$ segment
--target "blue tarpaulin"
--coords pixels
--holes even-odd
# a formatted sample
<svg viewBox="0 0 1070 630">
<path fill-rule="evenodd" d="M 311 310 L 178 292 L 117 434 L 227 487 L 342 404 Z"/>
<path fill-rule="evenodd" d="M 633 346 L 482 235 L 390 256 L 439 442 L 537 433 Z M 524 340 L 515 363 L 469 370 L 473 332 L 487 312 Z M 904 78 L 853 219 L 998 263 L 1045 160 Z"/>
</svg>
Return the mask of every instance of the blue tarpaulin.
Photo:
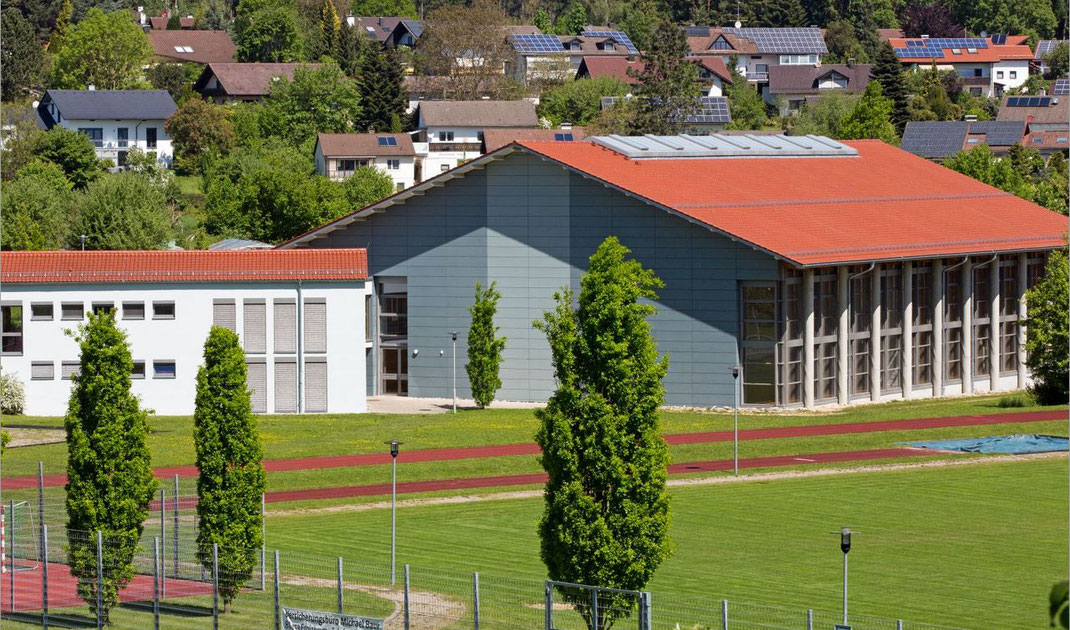
<svg viewBox="0 0 1070 630">
<path fill-rule="evenodd" d="M 1032 434 L 1016 434 L 1000 436 L 906 443 L 910 446 L 936 450 L 983 453 L 1009 453 L 1016 454 L 1067 451 L 1070 446 L 1070 441 L 1067 437 Z"/>
</svg>

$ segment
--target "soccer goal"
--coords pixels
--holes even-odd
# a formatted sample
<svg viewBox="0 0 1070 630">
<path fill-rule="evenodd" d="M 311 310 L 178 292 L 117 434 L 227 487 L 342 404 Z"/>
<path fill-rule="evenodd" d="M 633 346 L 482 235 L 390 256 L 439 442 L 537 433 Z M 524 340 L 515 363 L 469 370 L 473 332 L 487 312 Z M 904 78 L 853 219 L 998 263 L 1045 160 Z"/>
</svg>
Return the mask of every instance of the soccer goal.
<svg viewBox="0 0 1070 630">
<path fill-rule="evenodd" d="M 27 501 L 16 501 L 0 506 L 0 519 L 3 525 L 0 540 L 0 566 L 3 572 L 13 571 L 34 570 L 40 567 L 40 534 L 33 511 Z"/>
</svg>

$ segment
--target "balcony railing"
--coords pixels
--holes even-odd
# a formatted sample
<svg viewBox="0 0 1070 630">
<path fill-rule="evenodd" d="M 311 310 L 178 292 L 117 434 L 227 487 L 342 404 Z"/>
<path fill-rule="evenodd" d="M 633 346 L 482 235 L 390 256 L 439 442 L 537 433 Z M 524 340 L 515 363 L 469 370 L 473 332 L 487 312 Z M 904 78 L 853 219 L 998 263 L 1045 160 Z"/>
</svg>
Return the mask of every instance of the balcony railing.
<svg viewBox="0 0 1070 630">
<path fill-rule="evenodd" d="M 769 72 L 752 72 L 747 74 L 746 79 L 752 82 L 769 82 Z"/>
<path fill-rule="evenodd" d="M 437 142 L 433 143 L 429 143 L 429 151 L 436 152 L 480 152 L 482 149 L 482 144 L 478 142 L 473 143 L 459 142 L 450 142 L 440 143 Z"/>
</svg>

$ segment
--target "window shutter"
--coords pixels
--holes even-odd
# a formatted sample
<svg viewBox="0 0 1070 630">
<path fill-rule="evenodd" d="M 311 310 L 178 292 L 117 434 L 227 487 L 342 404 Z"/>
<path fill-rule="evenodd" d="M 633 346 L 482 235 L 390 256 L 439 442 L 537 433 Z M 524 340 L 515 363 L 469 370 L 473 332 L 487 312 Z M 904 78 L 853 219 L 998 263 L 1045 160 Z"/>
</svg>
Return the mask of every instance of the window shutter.
<svg viewBox="0 0 1070 630">
<path fill-rule="evenodd" d="M 253 363 L 247 363 L 247 384 L 251 392 L 252 413 L 267 413 L 267 364 L 263 362 L 259 362 Z"/>
<path fill-rule="evenodd" d="M 276 361 L 274 365 L 275 375 L 275 413 L 295 413 L 297 409 L 297 362 L 282 362 Z"/>
<path fill-rule="evenodd" d="M 245 301 L 243 307 L 244 322 L 243 323 L 244 345 L 246 353 L 266 353 L 266 303 L 262 302 Z"/>
<path fill-rule="evenodd" d="M 305 412 L 327 412 L 327 363 L 323 361 L 305 361 Z"/>
<path fill-rule="evenodd" d="M 63 362 L 61 368 L 61 378 L 65 380 L 69 380 L 74 376 L 80 374 L 80 362 Z"/>
<path fill-rule="evenodd" d="M 326 303 L 322 301 L 306 301 L 304 315 L 304 351 L 312 353 L 323 353 L 327 351 L 326 344 Z"/>
<path fill-rule="evenodd" d="M 291 354 L 296 353 L 296 302 L 275 302 L 274 307 L 274 353 Z"/>
<path fill-rule="evenodd" d="M 236 303 L 232 300 L 218 300 L 213 302 L 213 326 L 225 328 L 236 332 Z"/>
<path fill-rule="evenodd" d="M 34 362 L 31 366 L 31 380 L 54 380 L 54 362 Z"/>
</svg>

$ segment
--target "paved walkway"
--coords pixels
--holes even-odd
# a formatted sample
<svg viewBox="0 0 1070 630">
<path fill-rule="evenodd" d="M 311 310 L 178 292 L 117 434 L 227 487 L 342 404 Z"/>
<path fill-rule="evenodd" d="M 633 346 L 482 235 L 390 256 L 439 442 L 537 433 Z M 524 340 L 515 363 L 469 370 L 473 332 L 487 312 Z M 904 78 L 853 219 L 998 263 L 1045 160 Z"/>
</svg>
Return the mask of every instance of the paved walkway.
<svg viewBox="0 0 1070 630">
<path fill-rule="evenodd" d="M 1045 410 L 1039 411 L 951 417 L 791 426 L 740 430 L 740 441 L 828 435 L 917 430 L 949 427 L 1041 422 L 1067 419 L 1067 410 Z M 533 443 L 414 450 L 402 450 L 399 462 L 419 462 L 444 461 L 539 454 L 539 447 Z M 263 463 L 268 472 L 311 470 L 390 464 L 390 457 L 387 452 L 375 453 L 269 460 Z M 696 444 L 729 441 L 733 439 L 732 431 L 669 434 L 664 437 L 670 445 Z M 160 479 L 168 479 L 177 474 L 181 477 L 194 477 L 198 474 L 195 466 L 155 467 L 154 472 Z M 0 483 L 4 490 L 35 488 L 39 482 L 36 476 L 6 477 Z M 67 482 L 64 473 L 44 476 L 45 487 L 61 486 Z"/>
</svg>

